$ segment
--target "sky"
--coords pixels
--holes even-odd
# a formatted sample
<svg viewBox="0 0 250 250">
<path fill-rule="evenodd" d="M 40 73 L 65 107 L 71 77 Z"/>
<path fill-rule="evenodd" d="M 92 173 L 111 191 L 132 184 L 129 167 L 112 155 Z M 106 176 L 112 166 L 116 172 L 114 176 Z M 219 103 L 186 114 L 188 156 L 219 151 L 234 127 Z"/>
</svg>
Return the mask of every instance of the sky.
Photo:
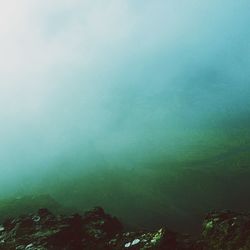
<svg viewBox="0 0 250 250">
<path fill-rule="evenodd" d="M 250 90 L 249 86 L 250 72 L 250 31 L 248 27 L 250 22 L 250 2 L 246 0 L 235 1 L 231 0 L 212 1 L 184 0 L 177 1 L 163 0 L 146 1 L 118 0 L 80 0 L 9 0 L 0 3 L 0 149 L 1 186 L 8 188 L 15 183 L 42 175 L 64 162 L 69 162 L 67 173 L 74 170 L 74 162 L 81 162 L 81 170 L 99 164 L 132 166 L 133 163 L 161 155 L 171 156 L 179 149 L 196 145 L 204 132 L 222 126 L 239 123 L 241 128 L 247 129 L 250 106 Z M 225 133 L 225 129 L 220 129 L 221 134 Z"/>
</svg>

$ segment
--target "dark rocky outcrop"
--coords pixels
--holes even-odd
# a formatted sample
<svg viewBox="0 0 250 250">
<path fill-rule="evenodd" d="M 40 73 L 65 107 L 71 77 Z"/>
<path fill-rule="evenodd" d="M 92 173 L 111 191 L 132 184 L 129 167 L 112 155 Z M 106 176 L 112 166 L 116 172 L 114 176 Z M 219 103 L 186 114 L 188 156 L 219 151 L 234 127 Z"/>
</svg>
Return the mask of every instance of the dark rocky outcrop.
<svg viewBox="0 0 250 250">
<path fill-rule="evenodd" d="M 83 215 L 75 214 L 69 216 L 55 215 L 45 208 L 40 209 L 35 213 L 31 213 L 14 218 L 7 218 L 0 227 L 0 250 L 79 250 L 83 249 L 90 250 L 118 250 L 129 249 L 133 250 L 140 249 L 144 250 L 148 249 L 155 250 L 228 250 L 245 250 L 250 249 L 250 214 L 239 214 L 228 211 L 208 214 L 204 220 L 202 233 L 199 239 L 194 240 L 188 235 L 176 233 L 166 228 L 162 228 L 155 231 L 145 231 L 125 232 L 119 220 L 115 217 L 106 214 L 102 208 L 96 207 Z"/>
<path fill-rule="evenodd" d="M 0 227 L 0 249 L 7 250 L 17 249 L 22 250 L 58 250 L 68 250 L 87 249 L 92 250 L 105 249 L 109 250 L 130 249 L 193 249 L 194 244 L 188 236 L 175 233 L 163 228 L 153 232 L 140 231 L 136 232 L 124 232 L 122 225 L 118 219 L 107 214 L 99 206 L 87 212 L 83 216 L 76 214 L 69 216 L 56 216 L 46 209 L 39 209 L 36 213 L 32 213 L 12 219 L 6 219 Z"/>
<path fill-rule="evenodd" d="M 204 249 L 211 250 L 250 250 L 250 214 L 244 214 L 236 213 L 229 211 L 223 211 L 221 212 L 214 212 L 207 215 L 204 221 L 203 226 L 202 234 Z"/>
</svg>

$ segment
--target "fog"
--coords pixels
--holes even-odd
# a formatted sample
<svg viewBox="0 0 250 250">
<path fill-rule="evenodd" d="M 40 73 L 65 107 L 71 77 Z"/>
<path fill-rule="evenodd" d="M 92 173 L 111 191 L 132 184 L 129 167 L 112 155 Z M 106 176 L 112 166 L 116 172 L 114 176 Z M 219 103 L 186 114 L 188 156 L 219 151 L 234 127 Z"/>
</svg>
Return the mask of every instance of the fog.
<svg viewBox="0 0 250 250">
<path fill-rule="evenodd" d="M 236 152 L 249 152 L 250 76 L 250 14 L 250 2 L 245 0 L 197 1 L 193 0 L 171 1 L 162 0 L 150 1 L 114 0 L 104 1 L 56 0 L 52 1 L 42 0 L 10 0 L 0 3 L 0 136 L 0 163 L 1 171 L 0 184 L 2 197 L 20 192 L 29 192 L 38 186 L 55 193 L 55 185 L 47 187 L 49 182 L 67 183 L 80 176 L 96 173 L 92 181 L 99 180 L 97 175 L 104 173 L 117 180 L 106 190 L 109 194 L 116 191 L 120 195 L 116 189 L 121 183 L 121 178 L 130 185 L 127 177 L 131 175 L 137 178 L 138 188 L 143 186 L 146 195 L 157 182 L 162 182 L 162 192 L 166 192 L 164 180 L 167 182 L 174 171 L 181 166 L 207 171 L 208 166 L 196 163 L 214 158 L 231 156 Z M 114 204 L 107 208 L 118 213 L 122 218 L 122 212 Z M 101 199 L 96 198 L 98 203 L 105 206 L 108 202 Z M 219 167 L 228 173 L 228 166 L 222 163 Z M 136 199 L 141 199 L 141 205 L 145 198 L 142 191 Z M 92 189 L 92 200 L 85 206 L 91 206 L 95 195 Z M 123 194 L 132 192 L 123 187 Z M 215 168 L 217 161 L 208 165 Z M 244 168 L 249 165 L 249 161 L 244 161 Z M 239 165 L 242 157 L 234 161 Z M 97 181 L 101 187 L 103 182 Z M 152 202 L 159 202 L 156 198 Z"/>
</svg>

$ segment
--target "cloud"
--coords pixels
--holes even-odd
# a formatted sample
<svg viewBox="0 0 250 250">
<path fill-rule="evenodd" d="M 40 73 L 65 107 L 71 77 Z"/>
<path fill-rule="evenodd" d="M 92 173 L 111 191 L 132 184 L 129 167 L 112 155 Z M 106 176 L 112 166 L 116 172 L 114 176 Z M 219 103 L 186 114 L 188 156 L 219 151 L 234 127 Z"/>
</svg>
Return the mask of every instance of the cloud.
<svg viewBox="0 0 250 250">
<path fill-rule="evenodd" d="M 181 140 L 193 144 L 191 136 L 186 130 L 196 127 L 219 125 L 221 118 L 232 117 L 239 112 L 243 115 L 249 112 L 248 106 L 249 82 L 249 45 L 250 36 L 247 26 L 250 20 L 248 13 L 249 5 L 248 1 L 213 1 L 205 2 L 184 0 L 179 2 L 169 1 L 127 1 L 117 0 L 103 1 L 57 0 L 53 1 L 43 0 L 11 0 L 0 4 L 0 107 L 1 161 L 5 163 L 3 168 L 13 171 L 39 169 L 43 166 L 57 165 L 58 160 L 77 151 L 84 152 L 82 158 L 93 158 L 94 153 L 101 155 L 106 159 L 116 157 L 112 154 L 137 155 L 149 155 L 148 152 L 164 152 L 179 146 Z"/>
</svg>

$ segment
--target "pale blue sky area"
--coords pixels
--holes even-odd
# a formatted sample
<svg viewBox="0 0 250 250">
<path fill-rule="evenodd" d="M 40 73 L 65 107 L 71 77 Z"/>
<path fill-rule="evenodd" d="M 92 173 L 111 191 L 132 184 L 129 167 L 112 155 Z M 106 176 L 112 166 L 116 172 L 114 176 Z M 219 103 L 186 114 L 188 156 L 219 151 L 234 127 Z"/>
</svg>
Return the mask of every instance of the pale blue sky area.
<svg viewBox="0 0 250 250">
<path fill-rule="evenodd" d="M 98 1 L 62 0 L 11 0 L 0 3 L 0 134 L 1 138 L 0 145 L 1 179 L 19 179 L 36 171 L 43 172 L 79 151 L 83 159 L 114 159 L 134 158 L 142 158 L 150 152 L 155 155 L 170 152 L 182 146 L 197 144 L 193 130 L 205 131 L 243 119 L 247 123 L 240 126 L 247 128 L 249 124 L 247 120 L 250 110 L 250 70 L 250 2 L 246 0 L 212 0 L 208 1 L 186 0 L 175 1 L 161 0 L 147 1 L 117 0 Z"/>
</svg>

